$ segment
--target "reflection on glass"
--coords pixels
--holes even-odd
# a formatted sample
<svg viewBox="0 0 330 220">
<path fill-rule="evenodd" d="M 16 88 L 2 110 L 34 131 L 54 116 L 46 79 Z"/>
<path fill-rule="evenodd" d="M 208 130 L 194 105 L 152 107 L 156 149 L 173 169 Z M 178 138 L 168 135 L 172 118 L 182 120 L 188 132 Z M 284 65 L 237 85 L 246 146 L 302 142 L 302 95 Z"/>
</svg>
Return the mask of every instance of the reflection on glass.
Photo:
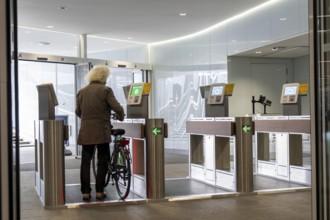
<svg viewBox="0 0 330 220">
<path fill-rule="evenodd" d="M 75 108 L 74 79 L 74 65 L 66 64 L 60 64 L 36 62 L 24 61 L 19 61 L 19 105 L 22 107 L 19 109 L 20 127 L 20 138 L 28 142 L 33 143 L 34 137 L 34 121 L 38 119 L 38 95 L 36 85 L 44 83 L 53 83 L 59 103 L 55 110 L 55 115 L 64 115 L 68 116 L 68 122 L 71 132 L 69 136 L 69 143 L 75 144 L 75 119 L 74 112 Z"/>
</svg>

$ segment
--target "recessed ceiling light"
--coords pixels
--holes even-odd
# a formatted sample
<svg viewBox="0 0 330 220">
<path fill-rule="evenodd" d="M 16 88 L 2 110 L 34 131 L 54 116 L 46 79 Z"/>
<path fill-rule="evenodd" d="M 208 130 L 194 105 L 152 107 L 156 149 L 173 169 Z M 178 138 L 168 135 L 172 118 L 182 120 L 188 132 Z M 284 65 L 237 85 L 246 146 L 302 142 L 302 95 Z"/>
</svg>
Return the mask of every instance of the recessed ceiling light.
<svg viewBox="0 0 330 220">
<path fill-rule="evenodd" d="M 255 53 L 260 54 L 263 52 L 261 51 L 255 51 Z"/>
<path fill-rule="evenodd" d="M 47 28 L 54 28 L 54 26 L 50 25 L 48 25 Z"/>
<path fill-rule="evenodd" d="M 285 17 L 281 18 L 280 17 L 280 21 L 286 21 L 288 19 Z"/>
<path fill-rule="evenodd" d="M 64 6 L 60 6 L 56 9 L 62 10 L 66 10 L 68 8 Z"/>
<path fill-rule="evenodd" d="M 127 37 L 128 40 L 132 40 L 134 38 L 132 37 Z"/>
<path fill-rule="evenodd" d="M 50 44 L 50 42 L 39 42 L 38 45 L 43 46 L 51 45 Z"/>
<path fill-rule="evenodd" d="M 178 14 L 181 16 L 186 16 L 188 14 L 185 12 L 183 12 Z"/>
</svg>

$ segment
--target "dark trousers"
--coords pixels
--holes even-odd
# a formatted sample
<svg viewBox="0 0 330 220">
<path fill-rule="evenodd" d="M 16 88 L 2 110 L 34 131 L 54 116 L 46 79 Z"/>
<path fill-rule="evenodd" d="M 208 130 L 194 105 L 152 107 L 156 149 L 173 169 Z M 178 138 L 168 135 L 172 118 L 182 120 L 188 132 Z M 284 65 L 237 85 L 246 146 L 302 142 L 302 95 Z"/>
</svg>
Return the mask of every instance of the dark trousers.
<svg viewBox="0 0 330 220">
<path fill-rule="evenodd" d="M 110 157 L 110 152 L 109 143 L 103 143 L 105 144 L 89 145 L 83 145 L 82 148 L 82 152 L 81 167 L 80 171 L 81 187 L 81 192 L 84 194 L 88 194 L 92 191 L 90 184 L 90 170 L 91 166 L 90 166 L 95 146 L 97 147 L 97 157 L 98 161 L 97 165 L 96 188 L 96 192 L 103 192 L 104 190 L 105 179 L 108 168 L 107 165 L 108 158 Z"/>
</svg>

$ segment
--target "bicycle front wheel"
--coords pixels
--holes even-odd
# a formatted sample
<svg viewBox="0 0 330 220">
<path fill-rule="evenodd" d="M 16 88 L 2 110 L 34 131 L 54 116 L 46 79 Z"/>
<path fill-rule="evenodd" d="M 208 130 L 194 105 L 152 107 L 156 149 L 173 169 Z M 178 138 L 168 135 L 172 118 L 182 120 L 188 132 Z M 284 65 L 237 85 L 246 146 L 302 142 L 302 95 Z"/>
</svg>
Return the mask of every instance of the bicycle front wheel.
<svg viewBox="0 0 330 220">
<path fill-rule="evenodd" d="M 118 194 L 121 199 L 125 199 L 128 195 L 130 190 L 131 180 L 131 165 L 129 155 L 124 154 L 125 149 L 120 149 L 117 153 L 114 159 L 114 178 L 117 191 Z"/>
</svg>

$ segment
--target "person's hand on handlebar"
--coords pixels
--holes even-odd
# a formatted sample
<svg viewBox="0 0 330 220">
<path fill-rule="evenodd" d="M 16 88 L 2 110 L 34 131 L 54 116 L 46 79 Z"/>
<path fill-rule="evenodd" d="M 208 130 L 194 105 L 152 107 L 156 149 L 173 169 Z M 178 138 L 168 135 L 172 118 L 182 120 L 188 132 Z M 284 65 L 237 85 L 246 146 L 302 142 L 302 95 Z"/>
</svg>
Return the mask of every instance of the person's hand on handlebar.
<svg viewBox="0 0 330 220">
<path fill-rule="evenodd" d="M 124 116 L 126 115 L 123 115 L 123 117 L 119 117 L 121 116 L 115 113 L 113 113 L 112 115 L 111 113 L 112 119 L 122 121 L 124 120 Z"/>
</svg>

